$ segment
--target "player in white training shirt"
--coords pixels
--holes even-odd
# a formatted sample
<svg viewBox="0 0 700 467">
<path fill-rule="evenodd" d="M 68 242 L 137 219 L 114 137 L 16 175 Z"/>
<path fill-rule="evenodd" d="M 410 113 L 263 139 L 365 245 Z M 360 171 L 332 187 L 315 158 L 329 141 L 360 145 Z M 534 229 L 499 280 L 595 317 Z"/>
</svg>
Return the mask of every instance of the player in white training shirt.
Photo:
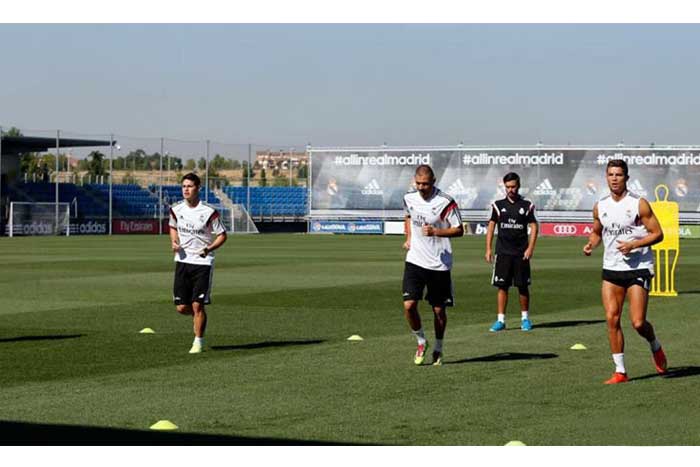
<svg viewBox="0 0 700 467">
<path fill-rule="evenodd" d="M 633 328 L 650 343 L 653 360 L 657 373 L 664 374 L 667 369 L 667 359 L 650 322 L 646 320 L 650 280 L 654 274 L 653 254 L 649 246 L 663 241 L 663 232 L 647 200 L 627 191 L 628 168 L 624 159 L 610 160 L 605 171 L 610 194 L 600 199 L 593 208 L 594 226 L 588 242 L 583 249 L 585 255 L 590 256 L 593 249 L 603 242 L 604 246 L 604 255 L 602 279 L 602 300 L 606 315 L 609 341 L 616 372 L 604 384 L 615 384 L 629 381 L 624 363 L 624 339 L 620 323 L 625 298 L 629 297 L 629 311 Z"/>
<path fill-rule="evenodd" d="M 452 265 L 452 251 L 449 238 L 463 236 L 463 228 L 458 206 L 454 199 L 434 186 L 435 177 L 430 165 L 421 165 L 415 170 L 415 189 L 404 195 L 406 241 L 403 246 L 407 251 L 403 281 L 404 313 L 412 332 L 416 336 L 418 345 L 414 360 L 415 365 L 423 364 L 428 347 L 418 310 L 418 302 L 423 298 L 424 290 L 427 286 L 426 299 L 433 308 L 436 343 L 433 353 L 433 365 L 442 365 L 442 346 L 447 320 L 446 307 L 453 306 L 453 296 L 450 272 Z"/>
<path fill-rule="evenodd" d="M 207 320 L 205 305 L 210 303 L 210 299 L 214 262 L 214 253 L 228 238 L 219 214 L 214 208 L 200 201 L 199 197 L 200 179 L 196 174 L 190 173 L 182 177 L 182 192 L 184 200 L 171 207 L 169 220 L 171 244 L 176 264 L 173 292 L 174 302 L 179 313 L 193 316 L 194 341 L 189 353 L 193 354 L 202 352 L 204 347 L 204 336 Z"/>
</svg>

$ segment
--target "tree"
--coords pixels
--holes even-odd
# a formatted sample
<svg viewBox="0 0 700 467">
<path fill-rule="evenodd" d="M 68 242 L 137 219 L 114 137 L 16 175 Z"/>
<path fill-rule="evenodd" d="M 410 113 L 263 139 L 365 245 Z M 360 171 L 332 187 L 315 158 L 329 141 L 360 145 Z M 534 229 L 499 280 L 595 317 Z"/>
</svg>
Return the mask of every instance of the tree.
<svg viewBox="0 0 700 467">
<path fill-rule="evenodd" d="M 301 165 L 298 169 L 297 173 L 297 177 L 300 179 L 306 179 L 308 176 L 308 166 L 306 165 Z"/>
<path fill-rule="evenodd" d="M 95 176 L 99 176 L 106 175 L 106 171 L 104 165 L 105 155 L 98 151 L 92 151 L 88 156 L 88 165 L 87 170 L 89 174 Z"/>
<path fill-rule="evenodd" d="M 191 171 L 195 169 L 196 165 L 194 159 L 188 159 L 184 166 L 185 170 Z"/>
<path fill-rule="evenodd" d="M 260 175 L 259 186 L 262 187 L 266 187 L 267 185 L 267 181 L 266 172 L 264 168 L 262 170 L 261 168 Z"/>
<path fill-rule="evenodd" d="M 205 158 L 203 157 L 202 156 L 199 160 L 197 165 L 199 169 L 203 171 L 206 169 L 207 163 Z"/>
<path fill-rule="evenodd" d="M 17 128 L 13 126 L 9 129 L 7 131 L 3 131 L 3 132 L 5 136 L 14 137 L 18 137 L 23 136 L 22 132 Z"/>
</svg>

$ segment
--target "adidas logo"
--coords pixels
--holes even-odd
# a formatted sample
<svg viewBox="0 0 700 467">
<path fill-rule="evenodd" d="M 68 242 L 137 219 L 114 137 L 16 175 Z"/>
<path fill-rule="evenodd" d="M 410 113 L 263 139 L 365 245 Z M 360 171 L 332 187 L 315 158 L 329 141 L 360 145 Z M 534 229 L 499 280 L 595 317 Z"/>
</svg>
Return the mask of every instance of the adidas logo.
<svg viewBox="0 0 700 467">
<path fill-rule="evenodd" d="M 447 190 L 447 193 L 451 195 L 452 196 L 464 195 L 468 193 L 467 189 L 462 182 L 461 179 L 458 179 L 450 185 Z"/>
<path fill-rule="evenodd" d="M 380 186 L 376 179 L 372 179 L 360 192 L 364 195 L 383 195 L 383 191 Z"/>
<path fill-rule="evenodd" d="M 535 189 L 533 193 L 535 195 L 555 195 L 556 191 L 551 183 L 548 178 L 545 178 Z"/>
<path fill-rule="evenodd" d="M 628 189 L 641 196 L 647 196 L 647 192 L 644 188 L 638 178 L 634 180 L 628 185 Z"/>
</svg>

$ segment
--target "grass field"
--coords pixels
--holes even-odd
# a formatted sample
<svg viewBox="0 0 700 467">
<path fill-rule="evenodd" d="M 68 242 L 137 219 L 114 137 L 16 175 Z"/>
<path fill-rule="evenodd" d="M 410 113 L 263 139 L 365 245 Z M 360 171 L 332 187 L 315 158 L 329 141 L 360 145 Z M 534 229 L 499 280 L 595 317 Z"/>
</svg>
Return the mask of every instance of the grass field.
<svg viewBox="0 0 700 467">
<path fill-rule="evenodd" d="M 0 430 L 4 443 L 40 443 L 44 440 L 74 444 L 203 443 L 312 443 L 502 445 L 515 438 L 529 445 L 700 445 L 700 346 L 700 241 L 684 240 L 677 277 L 678 298 L 652 298 L 649 315 L 670 360 L 670 376 L 656 377 L 647 345 L 625 320 L 626 360 L 631 382 L 611 387 L 601 384 L 613 372 L 599 297 L 601 250 L 588 259 L 579 254 L 584 240 L 541 238 L 533 261 L 532 316 L 535 327 L 530 334 L 519 331 L 515 291 L 511 292 L 507 331 L 494 335 L 487 331 L 495 316 L 495 290 L 488 284 L 491 269 L 483 260 L 483 236 L 453 240 L 456 265 L 453 274 L 457 307 L 450 309 L 443 367 L 416 367 L 411 360 L 416 345 L 403 318 L 400 289 L 403 263 L 402 240 L 397 237 L 263 235 L 233 236 L 217 256 L 207 341 L 210 351 L 200 355 L 187 354 L 192 339 L 191 320 L 176 314 L 171 301 L 173 266 L 167 237 L 140 236 L 0 239 L 0 297 Z M 180 426 L 176 433 L 154 433 L 147 427 L 164 418 Z M 423 304 L 424 325 L 432 341 L 432 316 Z M 357 333 L 366 339 L 356 344 L 345 339 Z M 568 350 L 575 342 L 587 345 L 587 351 Z M 154 335 L 138 334 L 144 326 L 156 330 Z"/>
</svg>

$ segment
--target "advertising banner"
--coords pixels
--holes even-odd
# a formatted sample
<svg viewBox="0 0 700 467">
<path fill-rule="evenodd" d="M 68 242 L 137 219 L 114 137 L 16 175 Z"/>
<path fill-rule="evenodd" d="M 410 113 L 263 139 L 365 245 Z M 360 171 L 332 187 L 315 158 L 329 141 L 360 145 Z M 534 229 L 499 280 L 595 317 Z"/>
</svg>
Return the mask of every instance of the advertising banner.
<svg viewBox="0 0 700 467">
<path fill-rule="evenodd" d="M 159 234 L 158 220 L 156 219 L 114 219 L 112 227 L 113 234 Z M 167 234 L 169 230 L 166 218 L 163 223 L 163 233 Z"/>
<path fill-rule="evenodd" d="M 539 235 L 546 236 L 569 237 L 588 237 L 592 231 L 593 223 L 539 223 Z"/>
<path fill-rule="evenodd" d="M 625 159 L 630 169 L 629 190 L 649 199 L 658 183 L 665 183 L 670 189 L 669 200 L 679 203 L 682 218 L 700 219 L 700 147 L 687 149 L 624 148 L 525 147 L 521 148 L 381 148 L 358 149 L 346 148 L 331 149 L 313 148 L 309 150 L 311 170 L 310 211 L 311 217 L 403 217 L 403 196 L 412 186 L 415 167 L 421 164 L 430 164 L 436 173 L 438 187 L 455 198 L 463 213 L 469 218 L 487 217 L 489 204 L 504 197 L 502 177 L 512 170 L 521 176 L 521 194 L 534 202 L 539 212 L 569 212 L 590 213 L 595 202 L 608 192 L 605 177 L 605 166 L 610 159 Z"/>
<path fill-rule="evenodd" d="M 325 233 L 348 234 L 383 234 L 383 221 L 341 221 L 317 220 L 310 223 L 310 233 Z"/>
<path fill-rule="evenodd" d="M 70 225 L 70 235 L 104 235 L 108 234 L 108 221 L 105 219 L 82 219 L 84 220 L 77 221 L 71 220 Z"/>
</svg>

